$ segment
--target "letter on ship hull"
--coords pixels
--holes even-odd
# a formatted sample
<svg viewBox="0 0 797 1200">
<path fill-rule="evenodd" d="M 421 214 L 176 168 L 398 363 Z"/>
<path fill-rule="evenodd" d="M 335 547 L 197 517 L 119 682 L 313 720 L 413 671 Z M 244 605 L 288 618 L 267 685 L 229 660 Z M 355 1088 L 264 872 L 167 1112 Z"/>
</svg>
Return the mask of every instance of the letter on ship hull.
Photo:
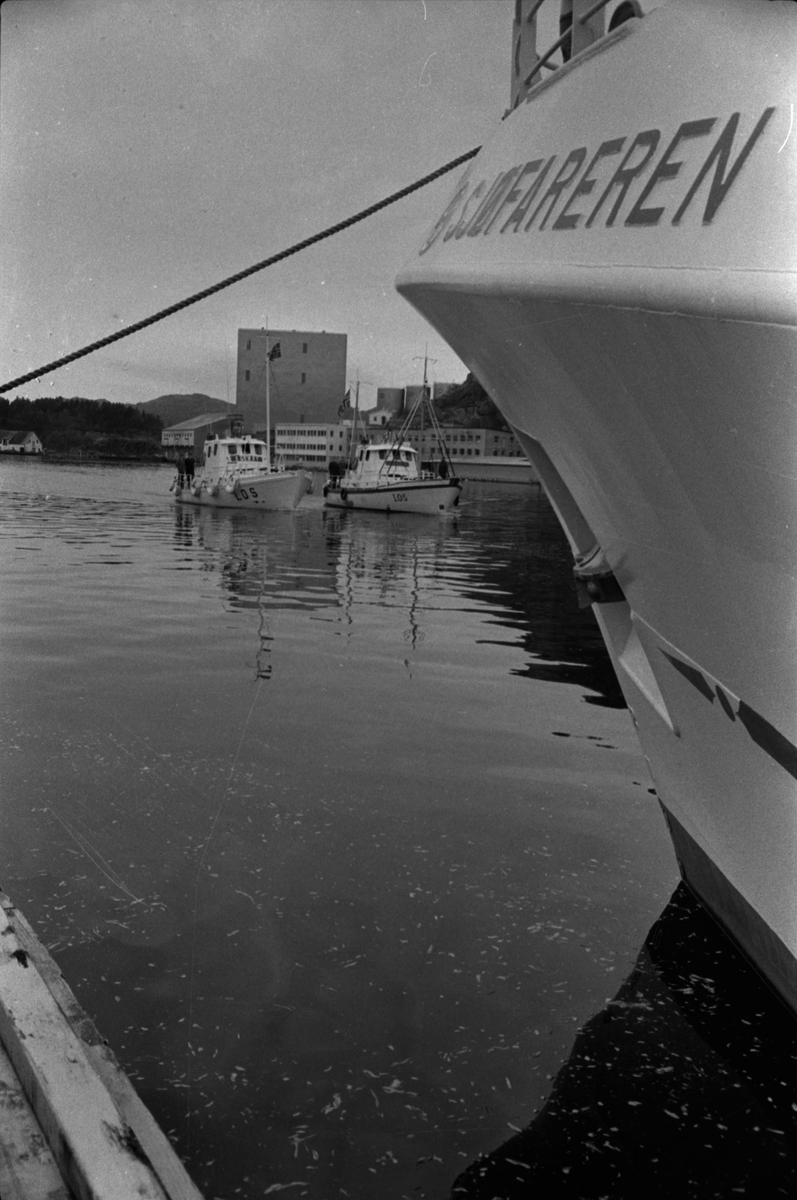
<svg viewBox="0 0 797 1200">
<path fill-rule="evenodd" d="M 451 203 L 399 278 L 397 287 L 445 338 L 487 389 L 515 429 L 567 530 L 578 564 L 595 561 L 613 586 L 593 593 L 595 611 L 640 733 L 685 878 L 785 1000 L 797 1011 L 797 423 L 797 139 L 791 95 L 797 48 L 797 6 L 767 3 L 698 4 L 675 1 L 615 30 L 534 89 L 471 164 Z"/>
</svg>

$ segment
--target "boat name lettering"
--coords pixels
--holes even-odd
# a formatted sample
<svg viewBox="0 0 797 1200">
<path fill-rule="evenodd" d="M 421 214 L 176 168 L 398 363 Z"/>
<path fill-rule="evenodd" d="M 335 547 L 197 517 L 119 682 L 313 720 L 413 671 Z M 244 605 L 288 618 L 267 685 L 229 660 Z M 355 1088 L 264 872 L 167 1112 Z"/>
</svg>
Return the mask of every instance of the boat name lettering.
<svg viewBox="0 0 797 1200">
<path fill-rule="evenodd" d="M 396 502 L 407 502 L 407 494 L 399 492 L 398 493 L 394 492 L 392 494 L 392 499 Z"/>
<path fill-rule="evenodd" d="M 570 150 L 561 161 L 559 154 L 538 157 L 498 173 L 492 181 L 483 178 L 474 183 L 470 171 L 465 174 L 453 196 L 429 234 L 419 253 L 423 254 L 442 236 L 444 241 L 489 234 L 496 226 L 499 233 L 590 228 L 599 217 L 607 228 L 615 225 L 624 209 L 623 226 L 658 226 L 668 208 L 662 203 L 650 203 L 658 186 L 679 176 L 685 163 L 678 155 L 687 142 L 714 134 L 720 118 L 710 117 L 683 122 L 659 152 L 663 141 L 661 129 L 640 130 L 630 141 L 628 135 L 605 140 L 591 153 L 586 145 Z M 776 108 L 766 107 L 746 139 L 739 129 L 741 114 L 736 112 L 726 121 L 674 210 L 670 204 L 668 215 L 670 224 L 679 225 L 705 181 L 707 190 L 701 224 L 711 224 Z M 644 185 L 636 196 L 629 195 L 645 178 Z"/>
</svg>

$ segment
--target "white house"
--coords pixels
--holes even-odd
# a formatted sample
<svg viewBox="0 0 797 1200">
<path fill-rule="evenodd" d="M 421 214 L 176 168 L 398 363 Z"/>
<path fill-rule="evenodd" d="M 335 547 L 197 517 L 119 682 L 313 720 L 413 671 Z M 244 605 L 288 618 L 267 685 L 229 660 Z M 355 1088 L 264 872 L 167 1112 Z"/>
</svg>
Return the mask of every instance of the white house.
<svg viewBox="0 0 797 1200">
<path fill-rule="evenodd" d="M 17 454 L 42 455 L 44 451 L 43 445 L 34 431 L 18 431 L 0 430 L 0 453 Z"/>
</svg>

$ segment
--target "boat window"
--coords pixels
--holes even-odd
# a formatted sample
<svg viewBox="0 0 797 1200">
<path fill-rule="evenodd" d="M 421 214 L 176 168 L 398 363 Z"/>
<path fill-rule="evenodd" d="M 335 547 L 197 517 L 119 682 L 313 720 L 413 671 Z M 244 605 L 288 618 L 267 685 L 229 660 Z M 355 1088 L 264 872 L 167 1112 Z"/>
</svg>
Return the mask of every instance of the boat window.
<svg viewBox="0 0 797 1200">
<path fill-rule="evenodd" d="M 217 453 L 218 449 L 218 444 L 214 443 L 212 450 L 214 457 Z"/>
<path fill-rule="evenodd" d="M 385 450 L 381 450 L 378 452 L 380 460 L 384 460 L 386 456 L 386 452 Z"/>
</svg>

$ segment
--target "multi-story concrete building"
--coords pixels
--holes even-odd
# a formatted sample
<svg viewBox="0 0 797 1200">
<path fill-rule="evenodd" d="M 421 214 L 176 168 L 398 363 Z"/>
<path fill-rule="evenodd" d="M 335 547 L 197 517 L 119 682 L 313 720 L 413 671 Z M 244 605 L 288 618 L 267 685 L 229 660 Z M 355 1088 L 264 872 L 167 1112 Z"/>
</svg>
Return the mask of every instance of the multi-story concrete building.
<svg viewBox="0 0 797 1200">
<path fill-rule="evenodd" d="M 269 395 L 271 427 L 288 423 L 316 425 L 335 421 L 346 390 L 347 334 L 292 330 L 238 329 L 236 408 L 244 414 L 246 432 L 264 431 L 266 422 L 266 366 L 270 367 Z"/>
<path fill-rule="evenodd" d="M 352 432 L 351 421 L 335 424 L 284 424 L 275 426 L 274 451 L 276 458 L 281 458 L 288 464 L 298 464 L 311 469 L 327 469 L 331 460 L 344 460 L 348 457 Z"/>
</svg>

